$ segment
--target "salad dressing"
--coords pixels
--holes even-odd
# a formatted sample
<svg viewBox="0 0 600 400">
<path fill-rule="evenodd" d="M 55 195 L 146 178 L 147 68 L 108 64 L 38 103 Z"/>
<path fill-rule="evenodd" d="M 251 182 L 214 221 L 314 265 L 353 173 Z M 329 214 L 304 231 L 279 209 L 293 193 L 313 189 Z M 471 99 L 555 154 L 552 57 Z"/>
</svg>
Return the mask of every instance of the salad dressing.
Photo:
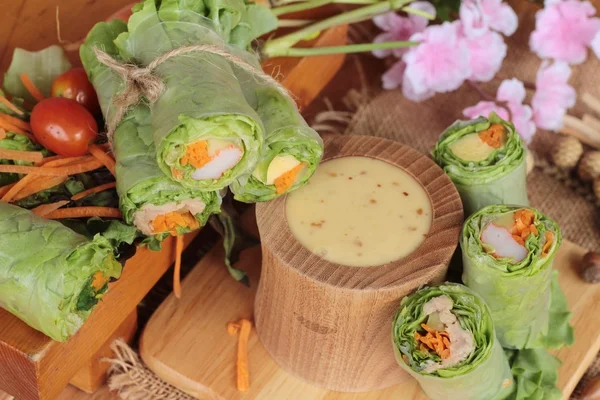
<svg viewBox="0 0 600 400">
<path fill-rule="evenodd" d="M 354 267 L 367 267 L 385 264 L 407 256 L 423 243 L 432 224 L 432 206 L 427 193 L 417 180 L 405 171 L 386 162 L 366 157 L 342 157 L 321 164 L 307 185 L 288 195 L 286 201 L 286 215 L 289 228 L 298 241 L 309 250 L 328 261 Z"/>
</svg>

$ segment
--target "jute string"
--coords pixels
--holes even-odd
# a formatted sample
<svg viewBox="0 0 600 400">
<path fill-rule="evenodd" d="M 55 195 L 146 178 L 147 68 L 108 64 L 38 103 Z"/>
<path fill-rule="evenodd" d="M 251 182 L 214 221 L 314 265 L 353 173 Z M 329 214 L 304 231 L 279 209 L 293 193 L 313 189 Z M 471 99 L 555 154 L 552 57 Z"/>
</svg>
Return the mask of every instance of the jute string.
<svg viewBox="0 0 600 400">
<path fill-rule="evenodd" d="M 291 99 L 289 92 L 275 79 L 258 68 L 235 56 L 223 48 L 211 45 L 191 45 L 177 48 L 160 55 L 144 67 L 129 63 L 124 63 L 116 60 L 108 54 L 96 47 L 93 49 L 98 61 L 120 75 L 124 82 L 125 86 L 121 92 L 113 97 L 112 103 L 117 109 L 107 121 L 107 135 L 110 143 L 117 126 L 130 107 L 138 103 L 143 95 L 150 104 L 156 102 L 165 89 L 165 84 L 159 76 L 155 75 L 156 68 L 169 59 L 178 56 L 190 53 L 208 53 L 222 57 L 251 76 L 271 86 L 285 96 Z"/>
</svg>

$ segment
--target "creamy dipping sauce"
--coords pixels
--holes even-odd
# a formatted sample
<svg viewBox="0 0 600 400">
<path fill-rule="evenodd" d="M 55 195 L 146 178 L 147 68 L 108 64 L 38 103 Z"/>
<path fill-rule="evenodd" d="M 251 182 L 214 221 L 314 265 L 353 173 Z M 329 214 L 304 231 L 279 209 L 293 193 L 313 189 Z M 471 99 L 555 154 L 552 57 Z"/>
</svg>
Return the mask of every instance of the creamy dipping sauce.
<svg viewBox="0 0 600 400">
<path fill-rule="evenodd" d="M 432 223 L 432 208 L 429 196 L 417 180 L 405 171 L 386 162 L 366 157 L 355 156 L 338 158 L 321 164 L 307 185 L 288 195 L 286 201 L 286 218 L 291 231 L 300 243 L 310 251 L 331 262 L 349 266 L 364 267 L 381 265 L 405 257 L 414 251 L 425 239 Z"/>
</svg>

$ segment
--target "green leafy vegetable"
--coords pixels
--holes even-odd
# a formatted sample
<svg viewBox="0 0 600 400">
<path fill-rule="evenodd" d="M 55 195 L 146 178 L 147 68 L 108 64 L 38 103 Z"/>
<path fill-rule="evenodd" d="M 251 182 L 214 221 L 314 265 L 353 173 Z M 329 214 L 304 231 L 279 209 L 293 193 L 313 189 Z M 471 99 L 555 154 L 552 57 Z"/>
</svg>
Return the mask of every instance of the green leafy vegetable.
<svg viewBox="0 0 600 400">
<path fill-rule="evenodd" d="M 513 350 L 505 350 L 511 366 L 511 370 L 516 384 L 512 386 L 512 391 L 503 399 L 510 400 L 561 400 L 563 397 L 561 392 L 556 386 L 558 379 L 558 369 L 561 364 L 560 360 L 548 353 L 545 349 L 539 348 L 535 349 Z"/>
<path fill-rule="evenodd" d="M 466 216 L 487 205 L 494 204 L 514 204 L 528 206 L 528 200 L 526 186 L 526 151 L 522 140 L 512 124 L 492 113 L 488 118 L 480 118 L 470 121 L 457 121 L 443 133 L 434 148 L 432 153 L 435 161 L 446 173 L 455 184 L 462 200 Z M 468 135 L 482 132 L 488 129 L 492 124 L 500 124 L 504 129 L 506 136 L 506 143 L 494 151 L 485 159 L 479 162 L 467 161 L 460 159 L 450 150 L 449 146 L 458 140 Z"/>
<path fill-rule="evenodd" d="M 20 76 L 22 73 L 26 73 L 34 84 L 45 96 L 49 96 L 52 83 L 57 76 L 71 68 L 71 65 L 66 56 L 62 47 L 57 45 L 53 45 L 42 50 L 35 52 L 28 51 L 18 48 L 14 50 L 12 61 L 4 78 L 4 89 L 10 94 L 15 97 L 23 98 L 29 101 L 35 100 L 27 90 L 21 81 Z"/>
<path fill-rule="evenodd" d="M 480 296 L 466 287 L 458 284 L 448 283 L 439 286 L 423 288 L 402 299 L 400 307 L 394 319 L 392 327 L 392 339 L 397 360 L 400 366 L 417 380 L 425 393 L 433 400 L 488 400 L 500 398 L 501 391 L 511 385 L 511 376 L 507 359 L 499 343 L 496 339 L 490 310 Z M 424 371 L 432 362 L 440 362 L 440 357 L 431 352 L 421 350 L 414 334 L 422 331 L 421 324 L 426 322 L 428 317 L 423 309 L 424 305 L 441 296 L 448 296 L 452 301 L 452 311 L 463 329 L 471 333 L 474 339 L 474 350 L 462 361 L 454 365 L 443 367 L 430 373 Z"/>
<path fill-rule="evenodd" d="M 107 279 L 120 277 L 121 267 L 113 255 L 113 248 L 107 239 L 99 235 L 90 240 L 66 227 L 58 222 L 41 218 L 24 209 L 5 203 L 0 203 L 0 306 L 18 317 L 35 329 L 58 341 L 65 341 L 79 329 L 91 312 L 90 295 L 84 295 L 86 305 L 78 304 L 82 291 L 89 287 L 90 278 L 99 272 Z M 98 299 L 96 292 L 94 298 Z"/>
<path fill-rule="evenodd" d="M 460 241 L 463 258 L 463 283 L 483 297 L 490 308 L 499 340 L 504 347 L 516 349 L 537 347 L 549 345 L 554 347 L 574 342 L 572 329 L 568 324 L 569 313 L 566 302 L 557 283 L 551 288 L 553 276 L 552 263 L 562 239 L 558 224 L 535 209 L 529 209 L 534 215 L 534 224 L 539 234 L 529 234 L 524 243 L 528 255 L 518 263 L 507 257 L 494 257 L 482 242 L 481 237 L 482 233 L 490 223 L 501 220 L 524 208 L 519 206 L 493 205 L 484 208 L 474 214 L 465 221 Z M 545 254 L 543 250 L 547 239 L 546 232 L 551 232 L 552 243 Z"/>
</svg>

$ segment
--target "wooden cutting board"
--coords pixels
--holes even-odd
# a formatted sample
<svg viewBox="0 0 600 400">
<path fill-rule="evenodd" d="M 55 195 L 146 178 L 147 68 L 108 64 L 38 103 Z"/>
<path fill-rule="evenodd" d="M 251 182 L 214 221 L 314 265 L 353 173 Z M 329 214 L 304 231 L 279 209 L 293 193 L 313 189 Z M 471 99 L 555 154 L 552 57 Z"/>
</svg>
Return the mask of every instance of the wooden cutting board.
<svg viewBox="0 0 600 400">
<path fill-rule="evenodd" d="M 243 318 L 252 318 L 255 292 L 261 263 L 260 248 L 254 248 L 246 251 L 242 256 L 238 267 L 248 271 L 252 284 L 249 289 L 230 278 L 223 263 L 223 249 L 218 244 L 199 263 L 183 282 L 184 297 L 180 300 L 171 295 L 156 311 L 143 332 L 140 345 L 141 356 L 150 369 L 166 381 L 197 397 L 204 399 L 311 399 L 366 400 L 399 398 L 407 400 L 422 400 L 427 399 L 412 378 L 407 378 L 403 383 L 383 391 L 355 394 L 331 392 L 311 385 L 283 371 L 269 356 L 255 334 L 251 336 L 249 344 L 250 390 L 243 394 L 237 391 L 235 383 L 236 376 L 235 361 L 237 344 L 236 338 L 226 334 L 226 323 Z M 560 371 L 559 386 L 566 400 L 600 349 L 600 338 L 596 327 L 600 325 L 600 314 L 596 311 L 596 305 L 600 303 L 600 285 L 587 284 L 578 276 L 578 266 L 586 250 L 565 240 L 553 264 L 560 272 L 561 286 L 567 296 L 573 315 L 571 322 L 575 326 L 576 344 L 555 353 L 563 362 Z M 253 214 L 246 214 L 248 224 L 256 230 Z"/>
</svg>

